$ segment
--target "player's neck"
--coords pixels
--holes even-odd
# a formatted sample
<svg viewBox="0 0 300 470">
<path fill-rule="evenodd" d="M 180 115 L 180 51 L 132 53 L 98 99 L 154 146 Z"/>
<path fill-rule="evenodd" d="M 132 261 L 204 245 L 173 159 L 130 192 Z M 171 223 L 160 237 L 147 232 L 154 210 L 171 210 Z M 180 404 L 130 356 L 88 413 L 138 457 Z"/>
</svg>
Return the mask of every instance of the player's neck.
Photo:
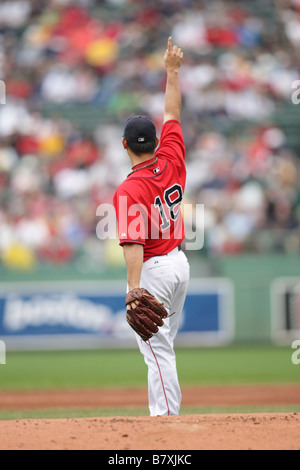
<svg viewBox="0 0 300 470">
<path fill-rule="evenodd" d="M 153 154 L 146 154 L 139 156 L 137 156 L 131 153 L 130 158 L 132 166 L 133 167 L 139 164 L 148 162 L 149 161 L 155 157 L 155 155 Z"/>
</svg>

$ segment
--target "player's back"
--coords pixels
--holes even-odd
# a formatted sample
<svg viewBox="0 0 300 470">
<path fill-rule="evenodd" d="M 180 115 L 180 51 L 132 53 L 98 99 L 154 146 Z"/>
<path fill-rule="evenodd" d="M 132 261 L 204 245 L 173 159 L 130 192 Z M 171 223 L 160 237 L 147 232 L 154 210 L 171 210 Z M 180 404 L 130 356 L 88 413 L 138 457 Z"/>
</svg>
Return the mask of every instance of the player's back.
<svg viewBox="0 0 300 470">
<path fill-rule="evenodd" d="M 144 260 L 148 259 L 153 256 L 165 254 L 171 251 L 183 241 L 185 233 L 180 206 L 184 194 L 186 178 L 185 157 L 185 148 L 180 123 L 176 121 L 169 121 L 163 125 L 160 145 L 153 159 L 135 166 L 131 174 L 119 187 L 115 199 L 115 205 L 119 213 L 119 235 L 121 243 L 134 242 L 144 244 Z M 124 196 L 125 206 L 120 210 L 119 196 Z M 138 215 L 143 217 L 144 225 Z M 126 221 L 124 218 L 126 213 Z"/>
</svg>

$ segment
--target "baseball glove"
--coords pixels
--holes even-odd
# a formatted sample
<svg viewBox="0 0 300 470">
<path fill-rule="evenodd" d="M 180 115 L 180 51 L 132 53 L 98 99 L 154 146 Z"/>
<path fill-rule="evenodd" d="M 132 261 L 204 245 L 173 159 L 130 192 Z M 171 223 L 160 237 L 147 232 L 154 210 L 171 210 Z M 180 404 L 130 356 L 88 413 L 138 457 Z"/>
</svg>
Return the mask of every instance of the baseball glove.
<svg viewBox="0 0 300 470">
<path fill-rule="evenodd" d="M 152 337 L 154 333 L 157 333 L 159 329 L 164 323 L 163 319 L 167 318 L 168 314 L 163 304 L 160 302 L 144 288 L 135 288 L 128 293 L 126 297 L 126 306 L 129 307 L 127 311 L 126 318 L 127 321 L 132 328 L 144 341 L 148 341 Z M 136 308 L 132 308 L 132 304 L 136 304 Z"/>
</svg>

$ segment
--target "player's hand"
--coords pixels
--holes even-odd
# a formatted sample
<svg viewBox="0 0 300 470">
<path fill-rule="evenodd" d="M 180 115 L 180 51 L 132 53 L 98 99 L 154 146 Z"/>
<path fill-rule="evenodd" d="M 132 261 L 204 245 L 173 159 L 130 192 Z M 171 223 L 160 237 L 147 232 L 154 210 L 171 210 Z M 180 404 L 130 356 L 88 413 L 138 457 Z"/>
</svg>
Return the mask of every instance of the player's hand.
<svg viewBox="0 0 300 470">
<path fill-rule="evenodd" d="M 172 45 L 172 37 L 169 37 L 168 42 L 168 46 L 166 51 L 164 55 L 164 62 L 166 67 L 168 71 L 173 70 L 178 70 L 180 67 L 182 63 L 183 59 L 183 53 L 181 49 L 176 45 Z"/>
<path fill-rule="evenodd" d="M 127 311 L 129 310 L 133 310 L 139 305 L 139 301 L 137 300 L 127 305 Z"/>
</svg>

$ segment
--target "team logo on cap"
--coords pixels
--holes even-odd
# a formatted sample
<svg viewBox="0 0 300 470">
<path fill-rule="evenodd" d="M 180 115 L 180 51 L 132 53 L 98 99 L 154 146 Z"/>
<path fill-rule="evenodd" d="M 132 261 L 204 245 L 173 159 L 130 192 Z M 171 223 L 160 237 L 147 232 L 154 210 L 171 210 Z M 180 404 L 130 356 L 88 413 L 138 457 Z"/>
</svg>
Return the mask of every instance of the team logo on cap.
<svg viewBox="0 0 300 470">
<path fill-rule="evenodd" d="M 138 137 L 138 142 L 144 142 L 145 140 L 145 138 L 144 137 L 140 137 L 139 139 Z"/>
</svg>

